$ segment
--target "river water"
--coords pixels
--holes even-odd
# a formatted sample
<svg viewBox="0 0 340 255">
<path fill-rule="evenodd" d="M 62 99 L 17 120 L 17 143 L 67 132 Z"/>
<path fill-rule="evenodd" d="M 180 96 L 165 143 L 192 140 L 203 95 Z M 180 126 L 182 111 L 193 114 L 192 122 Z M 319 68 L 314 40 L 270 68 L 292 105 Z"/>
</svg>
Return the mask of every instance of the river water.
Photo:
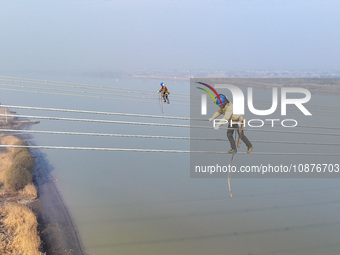
<svg viewBox="0 0 340 255">
<path fill-rule="evenodd" d="M 338 239 L 340 232 L 340 183 L 338 178 L 232 178 L 233 198 L 229 199 L 226 178 L 190 178 L 190 155 L 186 153 L 128 152 L 41 149 L 51 168 L 51 173 L 58 181 L 56 185 L 73 219 L 87 254 L 95 255 L 106 254 L 226 254 L 238 255 L 303 254 L 309 255 L 330 254 L 338 255 L 340 250 Z M 128 97 L 120 96 L 122 100 L 60 95 L 68 92 L 50 90 L 48 94 L 1 90 L 1 104 L 99 111 L 162 115 L 157 99 L 154 103 L 138 102 L 148 100 L 141 97 L 151 96 L 138 93 L 138 89 L 158 92 L 160 82 L 166 82 L 171 93 L 189 94 L 189 81 L 138 79 L 124 79 L 83 75 L 22 74 L 14 76 L 47 80 L 136 89 Z M 32 139 L 36 145 L 122 148 L 137 148 L 179 150 L 190 150 L 189 140 L 180 140 L 41 134 L 33 134 Z M 182 128 L 53 120 L 40 120 L 40 124 L 32 126 L 32 130 L 64 131 L 173 136 L 189 136 L 189 128 Z M 187 121 L 133 117 L 13 109 L 19 114 L 91 119 L 187 124 Z M 339 146 L 281 146 L 253 144 L 258 151 L 300 151 L 334 153 L 340 153 Z M 339 116 L 336 111 L 327 111 L 314 108 L 313 117 L 304 123 L 319 126 L 339 126 Z M 163 105 L 164 115 L 189 117 L 189 111 L 188 102 L 176 101 L 185 99 L 170 96 L 171 105 Z M 292 140 L 340 143 L 339 137 L 329 136 L 321 137 L 307 134 L 304 138 L 277 133 L 274 140 Z M 312 105 L 339 107 L 338 96 L 313 95 Z M 265 136 L 248 132 L 249 139 L 261 139 Z M 336 131 L 316 129 L 307 131 L 340 133 Z M 96 97 L 114 97 L 110 91 Z M 330 158 L 329 163 L 340 163 L 338 158 Z M 282 157 L 278 162 L 289 162 L 289 157 Z M 34 86 L 48 87 L 44 85 L 30 84 Z M 32 88 L 21 88 L 27 90 L 37 90 Z"/>
</svg>

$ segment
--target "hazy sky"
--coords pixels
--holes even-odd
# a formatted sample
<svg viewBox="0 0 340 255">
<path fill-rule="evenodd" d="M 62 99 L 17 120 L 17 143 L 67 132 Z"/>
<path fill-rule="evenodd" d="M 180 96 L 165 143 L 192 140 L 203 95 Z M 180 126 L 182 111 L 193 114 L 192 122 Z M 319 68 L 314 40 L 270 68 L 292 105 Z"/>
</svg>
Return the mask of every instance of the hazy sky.
<svg viewBox="0 0 340 255">
<path fill-rule="evenodd" d="M 181 70 L 210 69 L 236 70 L 289 69 L 310 70 L 314 69 L 331 70 L 340 70 L 340 14 L 340 1 L 334 0 L 181 0 L 60 0 L 56 1 L 40 0 L 0 0 L 0 70 L 159 70 L 176 69 Z"/>
</svg>

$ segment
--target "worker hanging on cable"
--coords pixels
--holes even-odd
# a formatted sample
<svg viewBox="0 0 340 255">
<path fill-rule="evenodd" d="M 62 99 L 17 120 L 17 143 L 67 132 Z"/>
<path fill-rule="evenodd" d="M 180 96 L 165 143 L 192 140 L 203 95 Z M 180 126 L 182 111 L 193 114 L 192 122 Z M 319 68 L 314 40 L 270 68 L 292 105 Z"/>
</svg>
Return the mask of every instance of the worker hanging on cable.
<svg viewBox="0 0 340 255">
<path fill-rule="evenodd" d="M 160 83 L 161 87 L 161 89 L 157 92 L 161 93 L 162 99 L 163 97 L 164 103 L 168 102 L 166 103 L 170 104 L 169 99 L 168 97 L 170 93 L 164 83 Z"/>
<path fill-rule="evenodd" d="M 216 98 L 216 105 L 219 106 L 219 110 L 209 119 L 209 123 L 221 115 L 224 114 L 223 118 L 216 123 L 214 121 L 214 130 L 218 130 L 221 125 L 228 123 L 227 136 L 231 146 L 231 150 L 229 150 L 229 153 L 237 153 L 237 146 L 240 147 L 241 140 L 246 144 L 248 154 L 252 151 L 253 147 L 248 138 L 244 135 L 243 128 L 245 121 L 245 119 L 240 115 L 233 114 L 233 104 L 227 99 L 225 95 L 219 93 L 219 98 Z M 235 139 L 234 141 L 233 134 L 236 128 L 237 129 L 239 137 L 237 144 L 235 144 Z"/>
</svg>

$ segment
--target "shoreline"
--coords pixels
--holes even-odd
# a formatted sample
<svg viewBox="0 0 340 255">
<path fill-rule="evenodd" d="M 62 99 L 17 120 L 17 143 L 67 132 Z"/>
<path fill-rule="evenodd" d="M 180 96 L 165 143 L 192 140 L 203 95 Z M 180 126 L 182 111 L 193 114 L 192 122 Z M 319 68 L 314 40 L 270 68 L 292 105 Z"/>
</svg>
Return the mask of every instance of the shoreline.
<svg viewBox="0 0 340 255">
<path fill-rule="evenodd" d="M 37 190 L 37 199 L 27 204 L 26 206 L 31 209 L 36 216 L 38 223 L 38 230 L 41 241 L 43 252 L 49 255 L 81 255 L 85 254 L 83 247 L 75 226 L 70 215 L 54 182 L 51 173 L 50 174 L 52 167 L 48 165 L 48 160 L 44 154 L 38 149 L 30 149 L 30 153 L 34 157 L 35 165 L 33 173 L 33 182 Z M 16 117 L 9 117 L 7 118 L 2 116 L 0 119 L 0 128 L 17 130 L 27 128 L 34 124 L 38 124 L 40 122 L 34 121 L 17 119 Z M 17 134 L 16 136 L 30 145 L 34 145 L 32 141 L 29 141 L 32 136 L 27 135 Z M 7 108 L 0 107 L 0 113 L 9 112 L 7 113 L 15 114 L 15 112 L 11 111 Z M 5 132 L 0 133 L 4 135 L 9 135 Z"/>
<path fill-rule="evenodd" d="M 42 240 L 43 250 L 48 254 L 55 255 L 60 254 L 71 255 L 75 254 L 79 255 L 84 254 L 83 248 L 75 226 L 70 215 L 54 182 L 50 173 L 50 167 L 46 161 L 44 155 L 39 150 L 35 149 L 30 151 L 35 159 L 36 165 L 34 172 L 34 182 L 36 186 L 38 194 L 38 199 L 29 205 L 29 206 L 37 216 L 39 232 Z"/>
</svg>

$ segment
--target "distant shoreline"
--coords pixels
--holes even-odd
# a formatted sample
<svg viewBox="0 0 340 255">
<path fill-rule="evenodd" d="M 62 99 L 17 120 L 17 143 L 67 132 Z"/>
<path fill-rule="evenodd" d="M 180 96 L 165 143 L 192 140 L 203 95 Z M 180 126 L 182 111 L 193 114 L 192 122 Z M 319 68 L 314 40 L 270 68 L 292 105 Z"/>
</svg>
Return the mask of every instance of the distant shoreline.
<svg viewBox="0 0 340 255">
<path fill-rule="evenodd" d="M 340 94 L 340 78 L 193 78 L 193 81 L 200 81 L 214 83 L 214 82 L 219 83 L 223 82 L 235 85 L 241 87 L 252 87 L 265 88 L 269 89 L 275 87 L 279 88 L 282 87 L 297 87 L 309 89 L 311 93 L 320 94 Z"/>
</svg>

